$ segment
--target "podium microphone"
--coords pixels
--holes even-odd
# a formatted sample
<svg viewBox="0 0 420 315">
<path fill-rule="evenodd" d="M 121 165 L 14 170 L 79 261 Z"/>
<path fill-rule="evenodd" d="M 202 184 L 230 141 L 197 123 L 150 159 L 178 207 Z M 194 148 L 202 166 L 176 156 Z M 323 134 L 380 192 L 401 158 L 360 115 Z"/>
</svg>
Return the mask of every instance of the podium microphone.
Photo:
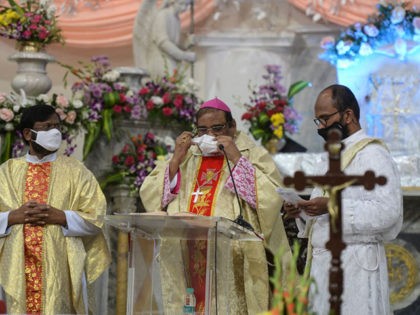
<svg viewBox="0 0 420 315">
<path fill-rule="evenodd" d="M 226 159 L 230 176 L 231 177 L 234 190 L 239 207 L 240 212 L 238 216 L 233 222 L 239 225 L 252 231 L 254 231 L 254 229 L 251 224 L 244 220 L 243 217 L 243 211 L 238 193 L 236 187 L 236 186 L 229 161 L 223 146 L 222 144 L 219 144 L 218 147 L 223 153 Z"/>
</svg>

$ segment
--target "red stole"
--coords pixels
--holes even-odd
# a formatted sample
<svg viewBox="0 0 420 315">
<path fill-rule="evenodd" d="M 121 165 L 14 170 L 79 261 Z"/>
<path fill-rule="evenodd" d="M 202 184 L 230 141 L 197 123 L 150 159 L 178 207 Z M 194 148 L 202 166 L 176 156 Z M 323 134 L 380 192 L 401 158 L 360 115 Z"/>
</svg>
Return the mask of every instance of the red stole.
<svg viewBox="0 0 420 315">
<path fill-rule="evenodd" d="M 213 216 L 215 202 L 214 198 L 219 188 L 219 181 L 222 175 L 225 161 L 224 156 L 217 156 L 213 157 L 203 157 L 194 182 L 192 185 L 192 193 L 189 204 L 189 212 L 195 213 L 200 215 L 209 216 Z M 206 266 L 207 250 L 207 241 L 203 240 L 187 241 L 188 246 L 189 258 L 190 283 L 194 290 L 196 298 L 196 313 L 204 313 L 205 309 Z"/>
<path fill-rule="evenodd" d="M 24 224 L 24 242 L 25 264 L 26 290 L 26 296 L 27 314 L 40 314 L 42 310 L 42 261 L 43 249 L 42 245 L 43 241 L 43 227 Z M 51 169 L 51 164 L 49 163 L 35 164 L 29 163 L 26 180 L 26 184 L 24 194 L 24 202 L 31 200 L 41 203 L 46 203 L 48 199 L 49 184 Z"/>
</svg>

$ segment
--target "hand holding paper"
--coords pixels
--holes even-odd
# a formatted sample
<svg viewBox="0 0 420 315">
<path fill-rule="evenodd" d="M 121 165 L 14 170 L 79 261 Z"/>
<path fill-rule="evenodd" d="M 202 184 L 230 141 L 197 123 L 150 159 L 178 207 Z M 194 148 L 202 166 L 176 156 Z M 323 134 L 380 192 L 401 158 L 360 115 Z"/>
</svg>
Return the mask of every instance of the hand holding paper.
<svg viewBox="0 0 420 315">
<path fill-rule="evenodd" d="M 295 210 L 299 210 L 296 206 L 300 201 L 304 201 L 304 199 L 299 196 L 296 192 L 296 191 L 292 189 L 279 187 L 278 189 L 277 187 L 277 192 L 281 195 L 287 205 L 288 204 L 290 204 L 294 206 Z M 310 219 L 310 215 L 309 217 L 302 209 L 300 209 L 299 216 L 300 217 L 304 220 L 306 220 Z M 285 206 L 286 209 L 286 204 Z"/>
</svg>

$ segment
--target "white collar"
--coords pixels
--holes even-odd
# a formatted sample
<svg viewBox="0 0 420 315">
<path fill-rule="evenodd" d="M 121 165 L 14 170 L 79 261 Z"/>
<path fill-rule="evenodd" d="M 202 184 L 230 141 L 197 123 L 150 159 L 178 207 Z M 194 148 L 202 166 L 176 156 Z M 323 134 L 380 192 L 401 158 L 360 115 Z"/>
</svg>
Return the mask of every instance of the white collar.
<svg viewBox="0 0 420 315">
<path fill-rule="evenodd" d="M 26 155 L 26 161 L 30 163 L 39 163 L 52 162 L 56 160 L 57 158 L 57 153 L 55 152 L 53 153 L 45 156 L 41 159 L 40 159 L 35 155 L 30 155 L 28 152 Z"/>
<path fill-rule="evenodd" d="M 366 138 L 366 134 L 363 129 L 360 129 L 342 141 L 344 142 L 345 148 L 349 148 L 350 147 L 354 144 L 358 142 L 362 139 Z"/>
</svg>

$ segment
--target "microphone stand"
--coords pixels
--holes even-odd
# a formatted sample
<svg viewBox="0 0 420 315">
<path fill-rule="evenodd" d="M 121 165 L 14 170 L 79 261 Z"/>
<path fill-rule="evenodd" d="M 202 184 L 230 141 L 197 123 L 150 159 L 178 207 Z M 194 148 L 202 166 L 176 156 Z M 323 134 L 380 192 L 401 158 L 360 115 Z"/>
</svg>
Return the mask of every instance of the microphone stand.
<svg viewBox="0 0 420 315">
<path fill-rule="evenodd" d="M 232 182 L 239 207 L 240 212 L 238 216 L 233 222 L 239 225 L 252 231 L 254 231 L 254 229 L 251 224 L 244 219 L 242 215 L 243 211 L 238 193 L 237 191 L 235 182 L 233 176 L 232 170 L 230 165 L 229 160 L 222 144 L 219 144 L 219 148 L 223 153 L 226 159 L 226 160 L 228 167 L 229 172 L 232 180 Z"/>
</svg>

